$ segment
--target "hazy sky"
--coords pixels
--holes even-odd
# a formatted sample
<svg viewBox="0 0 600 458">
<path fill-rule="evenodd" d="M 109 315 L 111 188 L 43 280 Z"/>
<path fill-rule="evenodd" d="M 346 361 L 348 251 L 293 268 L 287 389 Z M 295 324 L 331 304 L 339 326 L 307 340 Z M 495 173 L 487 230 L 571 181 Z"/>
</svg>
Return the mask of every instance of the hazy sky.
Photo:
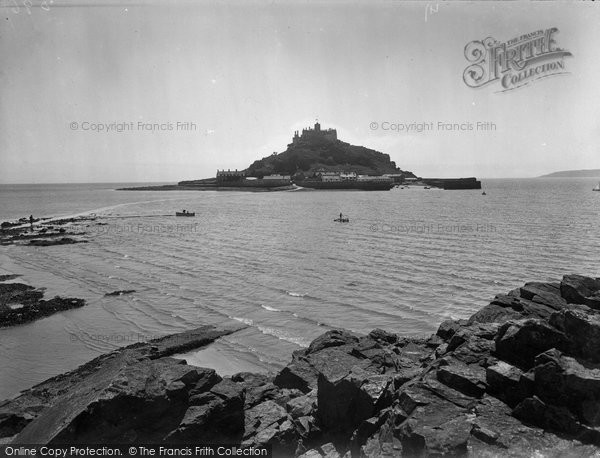
<svg viewBox="0 0 600 458">
<path fill-rule="evenodd" d="M 0 7 L 0 183 L 37 182 L 173 181 L 214 176 L 216 168 L 246 168 L 254 159 L 285 150 L 295 130 L 320 120 L 323 127 L 336 127 L 340 139 L 388 153 L 401 168 L 425 176 L 527 177 L 563 169 L 600 168 L 600 59 L 600 8 L 589 2 L 485 2 L 475 3 L 373 2 L 153 2 L 98 6 L 102 0 L 83 2 L 57 1 L 40 4 L 38 0 L 31 9 Z M 565 60 L 567 74 L 543 79 L 513 91 L 501 92 L 497 83 L 475 89 L 466 86 L 461 76 L 468 63 L 464 56 L 465 44 L 491 36 L 500 41 L 557 26 L 556 44 L 574 54 Z M 370 128 L 370 123 L 460 122 L 495 122 L 497 131 L 399 133 Z M 128 123 L 125 131 L 99 132 L 91 130 L 94 124 Z M 171 124 L 173 130 L 141 131 L 137 122 Z M 196 130 L 177 130 L 177 123 L 195 123 Z"/>
</svg>

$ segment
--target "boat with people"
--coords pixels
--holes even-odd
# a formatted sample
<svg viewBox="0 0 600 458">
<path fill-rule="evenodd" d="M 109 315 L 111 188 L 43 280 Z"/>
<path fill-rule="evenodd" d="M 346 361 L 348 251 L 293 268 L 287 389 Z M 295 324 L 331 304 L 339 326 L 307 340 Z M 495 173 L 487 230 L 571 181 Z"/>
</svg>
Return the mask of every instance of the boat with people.
<svg viewBox="0 0 600 458">
<path fill-rule="evenodd" d="M 600 181 L 593 189 L 593 191 L 600 191 Z"/>
<path fill-rule="evenodd" d="M 344 217 L 342 213 L 340 213 L 339 218 L 334 219 L 334 222 L 347 223 L 349 222 L 349 218 L 348 217 Z"/>
<path fill-rule="evenodd" d="M 190 217 L 194 217 L 195 216 L 195 212 L 189 212 L 186 210 L 181 211 L 183 212 L 176 212 L 176 216 Z"/>
</svg>

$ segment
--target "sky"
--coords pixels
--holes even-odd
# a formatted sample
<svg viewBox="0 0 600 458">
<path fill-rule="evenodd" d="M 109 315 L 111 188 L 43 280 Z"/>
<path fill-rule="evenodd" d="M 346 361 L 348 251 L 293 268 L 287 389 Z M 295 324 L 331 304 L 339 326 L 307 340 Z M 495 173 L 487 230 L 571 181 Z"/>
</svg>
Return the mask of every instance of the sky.
<svg viewBox="0 0 600 458">
<path fill-rule="evenodd" d="M 600 96 L 598 46 L 600 42 L 600 9 L 590 2 L 448 2 L 438 3 L 386 1 L 322 2 L 292 1 L 172 1 L 124 2 L 36 0 L 29 9 L 17 0 L 0 9 L 0 183 L 115 182 L 170 182 L 214 176 L 217 169 L 244 169 L 255 160 L 286 149 L 294 131 L 313 124 L 318 117 L 323 128 L 336 128 L 341 140 L 389 154 L 399 167 L 425 177 L 476 176 L 480 178 L 529 177 L 560 170 L 600 168 Z M 474 89 L 463 82 L 466 44 L 492 36 L 500 42 L 556 26 L 555 44 L 573 54 L 564 59 L 566 73 L 538 80 L 514 90 L 502 92 L 498 82 Z M 439 130 L 439 123 L 464 124 L 493 123 L 495 130 Z M 434 129 L 421 132 L 391 131 L 392 125 L 433 122 Z"/>
</svg>

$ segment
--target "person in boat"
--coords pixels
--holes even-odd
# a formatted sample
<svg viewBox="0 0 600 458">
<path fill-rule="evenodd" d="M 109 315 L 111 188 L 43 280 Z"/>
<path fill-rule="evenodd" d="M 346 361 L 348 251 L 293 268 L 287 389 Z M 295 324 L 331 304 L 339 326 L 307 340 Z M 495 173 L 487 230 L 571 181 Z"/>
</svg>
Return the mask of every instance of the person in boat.
<svg viewBox="0 0 600 458">
<path fill-rule="evenodd" d="M 343 218 L 343 217 L 342 213 L 340 213 L 339 218 L 341 221 Z"/>
</svg>

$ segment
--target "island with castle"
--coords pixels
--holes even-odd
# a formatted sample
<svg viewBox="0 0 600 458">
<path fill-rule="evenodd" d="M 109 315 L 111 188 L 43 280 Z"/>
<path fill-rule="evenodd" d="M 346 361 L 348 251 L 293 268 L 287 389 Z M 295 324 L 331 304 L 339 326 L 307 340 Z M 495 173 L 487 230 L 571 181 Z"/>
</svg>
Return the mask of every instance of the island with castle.
<svg viewBox="0 0 600 458">
<path fill-rule="evenodd" d="M 203 179 L 182 181 L 174 185 L 122 188 L 122 190 L 233 190 L 256 191 L 282 191 L 302 188 L 326 190 L 389 190 L 397 186 L 417 185 L 447 189 L 481 189 L 481 182 L 475 178 L 420 178 L 411 172 L 400 169 L 389 155 L 363 146 L 352 145 L 338 139 L 337 130 L 331 128 L 323 129 L 317 120 L 314 126 L 295 131 L 292 140 L 285 151 L 267 156 L 255 161 L 244 170 L 217 170 L 215 177 Z"/>
</svg>

